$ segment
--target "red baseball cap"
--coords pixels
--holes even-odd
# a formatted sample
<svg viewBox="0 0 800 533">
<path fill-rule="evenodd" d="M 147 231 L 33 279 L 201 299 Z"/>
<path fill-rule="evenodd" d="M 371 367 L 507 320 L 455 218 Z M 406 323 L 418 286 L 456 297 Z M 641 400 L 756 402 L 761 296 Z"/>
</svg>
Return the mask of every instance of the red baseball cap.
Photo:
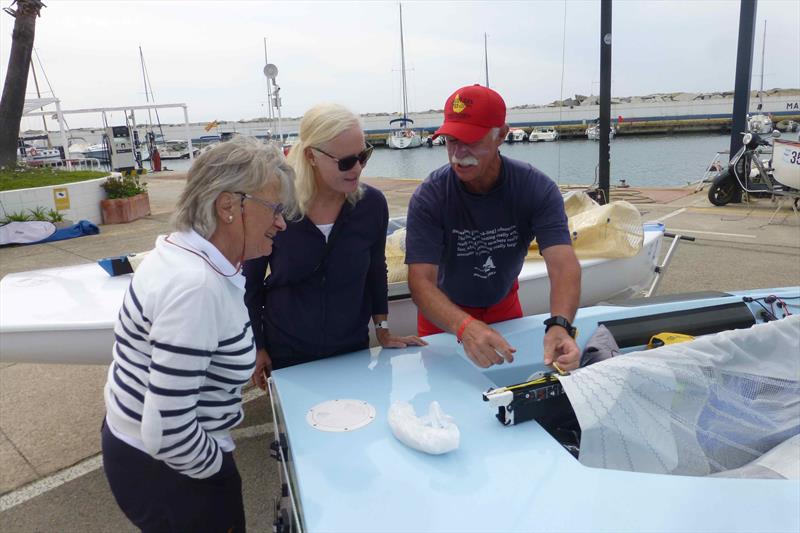
<svg viewBox="0 0 800 533">
<path fill-rule="evenodd" d="M 505 124 L 506 114 L 506 106 L 504 101 L 498 93 L 490 88 L 476 84 L 458 89 L 447 99 L 444 110 L 445 119 L 443 124 L 434 134 L 433 138 L 443 135 L 450 135 L 465 143 L 473 143 L 484 137 L 493 127 L 501 127 Z"/>
</svg>

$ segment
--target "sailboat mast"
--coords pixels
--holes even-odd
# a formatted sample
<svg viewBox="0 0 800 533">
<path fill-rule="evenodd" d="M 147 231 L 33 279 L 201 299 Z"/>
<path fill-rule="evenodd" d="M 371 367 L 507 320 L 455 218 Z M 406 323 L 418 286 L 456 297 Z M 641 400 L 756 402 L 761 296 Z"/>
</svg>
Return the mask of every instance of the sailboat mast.
<svg viewBox="0 0 800 533">
<path fill-rule="evenodd" d="M 484 48 L 485 70 L 485 85 L 488 89 L 489 87 L 488 64 L 488 54 L 487 39 L 487 35 L 488 34 L 484 33 Z"/>
<path fill-rule="evenodd" d="M 406 80 L 406 73 L 404 53 L 403 21 L 402 14 L 402 4 L 399 4 L 400 12 L 400 30 L 401 52 L 401 60 L 402 82 L 403 106 L 403 120 L 407 119 L 408 110 L 407 109 L 407 97 L 406 93 L 407 89 Z M 406 124 L 404 121 L 403 125 L 405 128 Z"/>
<path fill-rule="evenodd" d="M 31 57 L 30 67 L 33 77 L 37 95 L 37 98 L 41 99 L 41 95 L 35 68 L 34 65 L 33 60 Z M 42 115 L 42 119 L 44 131 L 47 138 L 47 144 L 48 148 L 53 148 L 50 140 L 47 126 L 45 117 L 46 116 Z"/>
<path fill-rule="evenodd" d="M 767 22 L 765 18 L 764 25 L 764 29 L 762 43 L 761 68 L 761 77 L 760 90 L 759 94 L 760 98 L 763 98 L 764 76 L 764 66 L 765 52 L 766 30 Z"/>
<path fill-rule="evenodd" d="M 142 67 L 143 81 L 145 90 L 146 102 L 150 103 L 149 93 L 148 88 L 144 59 L 142 50 L 141 45 L 139 45 L 140 59 L 141 69 Z M 151 110 L 152 109 L 148 108 L 148 124 L 152 129 L 152 117 Z"/>
</svg>

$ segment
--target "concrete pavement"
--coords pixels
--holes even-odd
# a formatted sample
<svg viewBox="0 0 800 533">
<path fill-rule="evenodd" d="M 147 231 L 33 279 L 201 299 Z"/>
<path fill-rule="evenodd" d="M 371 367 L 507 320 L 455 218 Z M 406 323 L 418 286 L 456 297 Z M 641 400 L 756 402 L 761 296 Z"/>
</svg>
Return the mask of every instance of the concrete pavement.
<svg viewBox="0 0 800 533">
<path fill-rule="evenodd" d="M 98 462 L 100 424 L 104 412 L 102 392 L 107 367 L 89 366 L 2 364 L 0 372 L 0 531 L 127 531 L 132 529 L 113 502 Z M 666 294 L 714 289 L 729 290 L 800 284 L 800 219 L 785 207 L 771 224 L 767 223 L 775 207 L 768 200 L 722 208 L 711 207 L 703 193 L 693 194 L 688 189 L 617 189 L 611 199 L 625 199 L 636 203 L 646 220 L 662 219 L 670 231 L 694 235 L 695 243 L 681 243 L 657 293 Z M 180 173 L 149 177 L 152 216 L 128 224 L 102 227 L 99 235 L 46 244 L 0 248 L 0 274 L 94 261 L 98 258 L 151 249 L 156 235 L 168 232 L 170 212 L 183 185 Z M 237 459 L 244 478 L 248 525 L 254 531 L 267 530 L 272 518 L 272 499 L 277 493 L 276 464 L 266 456 L 271 424 L 267 398 L 261 395 L 246 404 L 246 422 L 237 439 Z M 418 180 L 366 180 L 384 190 L 393 216 L 405 214 L 408 199 Z M 662 255 L 670 242 L 665 240 Z"/>
</svg>

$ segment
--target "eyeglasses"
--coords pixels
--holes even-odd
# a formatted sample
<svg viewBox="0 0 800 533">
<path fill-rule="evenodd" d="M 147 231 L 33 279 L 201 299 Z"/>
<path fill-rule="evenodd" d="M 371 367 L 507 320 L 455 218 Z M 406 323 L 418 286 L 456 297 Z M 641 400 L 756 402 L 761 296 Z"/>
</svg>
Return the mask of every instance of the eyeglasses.
<svg viewBox="0 0 800 533">
<path fill-rule="evenodd" d="M 268 201 L 249 194 L 242 192 L 235 192 L 242 197 L 242 208 L 245 200 L 246 199 L 252 200 L 272 210 L 274 219 L 276 219 L 284 214 L 284 207 L 281 203 L 276 204 Z"/>
<path fill-rule="evenodd" d="M 343 172 L 352 169 L 358 161 L 363 168 L 371 157 L 374 147 L 367 142 L 367 146 L 363 151 L 358 154 L 345 157 L 340 159 L 332 155 L 317 147 L 313 147 L 311 148 L 329 157 L 337 162 L 339 170 Z"/>
</svg>

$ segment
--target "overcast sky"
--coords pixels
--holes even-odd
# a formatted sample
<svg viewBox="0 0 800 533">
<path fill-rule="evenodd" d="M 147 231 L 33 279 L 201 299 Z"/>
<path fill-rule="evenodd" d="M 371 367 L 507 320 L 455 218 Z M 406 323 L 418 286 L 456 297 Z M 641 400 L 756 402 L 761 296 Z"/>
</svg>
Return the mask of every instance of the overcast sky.
<svg viewBox="0 0 800 533">
<path fill-rule="evenodd" d="M 270 62 L 278 65 L 284 116 L 298 116 L 318 101 L 337 101 L 360 113 L 402 111 L 398 4 L 394 2 L 322 2 L 196 1 L 48 0 L 37 23 L 35 47 L 55 93 L 64 109 L 145 104 L 138 46 L 142 46 L 157 103 L 187 102 L 191 121 L 247 119 L 267 114 L 263 38 L 266 37 Z M 563 68 L 563 95 L 599 94 L 599 1 L 494 1 L 450 2 L 429 0 L 403 3 L 409 110 L 441 109 L 448 94 L 459 86 L 484 81 L 483 34 L 488 33 L 489 84 L 503 95 L 508 105 L 544 104 L 560 98 Z M 739 1 L 615 0 L 613 6 L 613 45 L 612 96 L 628 96 L 659 92 L 732 90 L 734 86 Z M 796 0 L 759 0 L 752 88 L 759 88 L 763 23 L 767 20 L 765 87 L 800 88 L 800 3 Z M 0 79 L 5 80 L 14 18 L 0 12 Z M 72 127 L 100 123 L 97 116 L 67 117 Z M 181 121 L 178 113 L 162 113 L 162 121 Z M 47 85 L 40 75 L 40 88 L 49 96 Z M 31 81 L 28 94 L 36 95 Z M 12 0 L 0 0 L 3 8 Z"/>
</svg>

